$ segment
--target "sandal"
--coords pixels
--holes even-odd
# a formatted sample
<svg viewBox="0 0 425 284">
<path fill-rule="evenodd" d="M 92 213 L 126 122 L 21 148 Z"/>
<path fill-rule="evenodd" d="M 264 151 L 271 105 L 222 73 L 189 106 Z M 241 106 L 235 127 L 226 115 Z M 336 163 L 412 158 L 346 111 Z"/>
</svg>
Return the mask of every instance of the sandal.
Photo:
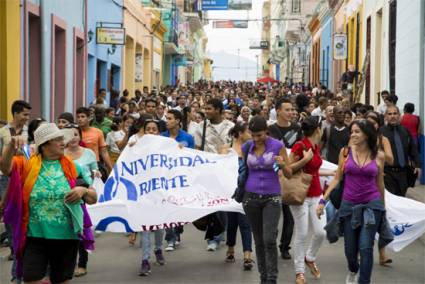
<svg viewBox="0 0 425 284">
<path fill-rule="evenodd" d="M 74 276 L 77 277 L 81 277 L 86 275 L 87 274 L 87 270 L 83 268 L 77 268 L 75 272 L 74 271 Z"/>
<path fill-rule="evenodd" d="M 245 258 L 244 260 L 243 267 L 245 271 L 250 271 L 252 269 L 254 261 L 253 260 L 249 258 Z"/>
<path fill-rule="evenodd" d="M 305 276 L 304 273 L 297 273 L 296 276 L 295 283 L 298 284 L 305 284 L 306 282 Z"/>
<path fill-rule="evenodd" d="M 134 246 L 136 241 L 137 235 L 136 233 L 131 233 L 128 238 L 130 239 L 128 241 L 130 246 Z"/>
<path fill-rule="evenodd" d="M 388 265 L 393 263 L 393 260 L 389 258 L 387 259 L 378 261 L 380 262 L 378 263 L 382 266 L 390 266 Z"/>
<path fill-rule="evenodd" d="M 235 261 L 234 253 L 231 253 L 227 252 L 225 262 L 228 263 L 234 263 Z"/>
</svg>

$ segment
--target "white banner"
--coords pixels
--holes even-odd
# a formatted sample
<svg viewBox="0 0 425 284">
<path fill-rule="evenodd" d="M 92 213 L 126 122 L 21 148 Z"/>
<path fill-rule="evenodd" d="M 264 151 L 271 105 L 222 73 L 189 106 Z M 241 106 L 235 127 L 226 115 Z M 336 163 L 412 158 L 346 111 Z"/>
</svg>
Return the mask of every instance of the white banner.
<svg viewBox="0 0 425 284">
<path fill-rule="evenodd" d="M 175 140 L 159 136 L 145 135 L 132 147 L 127 146 L 120 156 L 103 188 L 97 181 L 98 203 L 88 207 L 95 229 L 101 231 L 124 232 L 153 230 L 186 224 L 208 214 L 218 211 L 232 211 L 243 212 L 242 207 L 231 198 L 237 186 L 238 164 L 237 154 L 219 155 L 186 148 L 181 149 Z"/>
<path fill-rule="evenodd" d="M 126 147 L 120 156 L 110 176 L 104 186 L 98 180 L 94 183 L 100 200 L 97 204 L 88 207 L 95 228 L 100 231 L 123 232 L 153 230 L 186 224 L 208 214 L 218 211 L 232 211 L 244 213 L 241 204 L 236 203 L 232 198 L 237 183 L 238 163 L 236 154 L 218 155 L 185 148 L 179 148 L 178 143 L 171 139 L 158 136 L 145 135 L 132 147 Z M 425 204 L 406 198 L 393 195 L 387 191 L 386 200 L 387 218 L 394 236 L 394 241 L 387 247 L 397 252 L 404 248 L 425 233 Z M 324 161 L 321 170 L 334 171 L 338 167 L 334 164 Z M 325 181 L 329 184 L 333 177 L 321 177 L 322 186 Z"/>
</svg>

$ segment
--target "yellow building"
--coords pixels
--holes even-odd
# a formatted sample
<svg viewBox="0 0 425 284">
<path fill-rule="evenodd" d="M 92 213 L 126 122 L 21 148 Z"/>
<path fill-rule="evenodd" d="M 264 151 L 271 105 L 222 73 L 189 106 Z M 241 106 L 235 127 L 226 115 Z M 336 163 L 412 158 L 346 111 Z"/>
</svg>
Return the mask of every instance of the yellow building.
<svg viewBox="0 0 425 284">
<path fill-rule="evenodd" d="M 356 70 L 361 72 L 364 60 L 362 52 L 362 45 L 363 23 L 363 2 L 356 0 L 350 0 L 346 5 L 346 30 L 348 41 L 348 52 L 347 65 L 354 65 Z M 354 92 L 354 96 L 358 91 L 357 89 L 355 85 Z M 357 85 L 357 82 L 354 83 Z"/>
<path fill-rule="evenodd" d="M 136 89 L 142 91 L 144 85 L 150 89 L 152 85 L 152 58 L 153 40 L 154 36 L 151 34 L 150 25 L 150 18 L 151 12 L 148 10 L 143 8 L 139 0 L 124 0 L 124 27 L 126 31 L 126 38 L 125 47 L 123 50 L 122 71 L 123 69 L 123 89 L 127 89 L 132 97 Z"/>
<path fill-rule="evenodd" d="M 10 0 L 1 0 L 0 3 L 0 119 L 6 119 L 10 121 L 12 117 L 10 110 L 13 101 L 19 99 L 21 97 L 20 80 L 21 76 L 20 71 L 20 51 L 21 53 L 20 42 L 21 26 L 20 22 L 21 18 L 20 14 L 21 12 L 20 1 Z"/>
<path fill-rule="evenodd" d="M 167 28 L 161 20 L 161 15 L 159 11 L 155 9 L 151 9 L 151 31 L 153 34 L 153 45 L 152 50 L 153 50 L 152 73 L 152 79 L 151 86 L 159 89 L 162 83 L 163 74 L 164 42 L 164 35 L 167 31 Z"/>
</svg>

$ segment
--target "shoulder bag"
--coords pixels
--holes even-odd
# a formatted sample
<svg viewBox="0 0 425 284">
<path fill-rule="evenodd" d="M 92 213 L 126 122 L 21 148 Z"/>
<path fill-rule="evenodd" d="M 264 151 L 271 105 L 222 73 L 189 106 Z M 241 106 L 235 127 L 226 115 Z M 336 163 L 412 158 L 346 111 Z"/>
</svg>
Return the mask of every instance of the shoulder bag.
<svg viewBox="0 0 425 284">
<path fill-rule="evenodd" d="M 241 166 L 238 172 L 239 172 L 238 181 L 238 185 L 232 197 L 236 202 L 240 203 L 244 200 L 243 199 L 245 192 L 245 185 L 248 177 L 248 173 L 247 158 L 249 150 L 253 142 L 249 140 L 246 144 L 245 148 L 242 148 L 243 156 L 243 162 L 245 162 Z"/>
<path fill-rule="evenodd" d="M 302 205 L 307 195 L 310 185 L 311 185 L 312 175 L 305 173 L 302 168 L 295 173 L 293 173 L 292 177 L 288 179 L 282 175 L 279 178 L 280 183 L 281 187 L 282 199 L 283 203 L 287 205 Z M 297 142 L 303 144 L 304 149 L 306 150 L 306 146 L 301 142 Z"/>
</svg>

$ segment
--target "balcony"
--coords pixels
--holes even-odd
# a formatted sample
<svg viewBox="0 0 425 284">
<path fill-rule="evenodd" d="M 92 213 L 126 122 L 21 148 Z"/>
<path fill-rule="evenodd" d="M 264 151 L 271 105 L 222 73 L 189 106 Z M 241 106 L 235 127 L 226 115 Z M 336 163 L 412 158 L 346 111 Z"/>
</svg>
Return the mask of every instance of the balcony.
<svg viewBox="0 0 425 284">
<path fill-rule="evenodd" d="M 170 54 L 168 55 L 175 54 L 179 54 L 178 41 L 178 35 L 176 31 L 172 29 L 164 39 L 165 40 L 164 43 L 165 54 Z"/>
</svg>

